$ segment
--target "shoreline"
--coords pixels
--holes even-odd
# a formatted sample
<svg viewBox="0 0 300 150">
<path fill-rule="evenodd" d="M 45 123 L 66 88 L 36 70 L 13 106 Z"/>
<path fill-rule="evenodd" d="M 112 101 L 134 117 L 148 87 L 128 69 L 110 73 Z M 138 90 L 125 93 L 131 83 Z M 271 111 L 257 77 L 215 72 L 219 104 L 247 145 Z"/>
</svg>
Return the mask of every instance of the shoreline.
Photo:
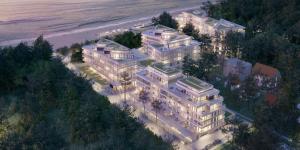
<svg viewBox="0 0 300 150">
<path fill-rule="evenodd" d="M 69 31 L 54 33 L 46 35 L 44 35 L 44 38 L 50 42 L 53 46 L 54 51 L 55 50 L 62 47 L 66 46 L 70 46 L 71 44 L 79 42 L 83 42 L 87 40 L 91 40 L 99 38 L 99 35 L 104 33 L 108 31 L 111 31 L 115 29 L 119 29 L 123 30 L 128 29 L 134 25 L 143 23 L 144 24 L 151 23 L 151 19 L 154 17 L 161 15 L 159 14 L 152 14 L 152 15 L 141 17 L 134 19 L 128 19 L 120 20 L 116 22 L 111 22 L 107 24 L 102 25 L 93 27 L 78 29 L 73 30 Z M 14 46 L 18 44 L 18 43 L 25 42 L 29 43 L 33 42 L 36 38 L 37 37 L 33 38 L 29 38 L 19 39 L 4 41 L 0 42 L 0 46 Z M 166 11 L 173 15 L 181 12 L 191 10 L 200 9 L 202 5 L 198 5 L 196 6 L 186 7 L 182 8 L 178 8 L 166 10 L 161 10 L 161 12 Z"/>
</svg>

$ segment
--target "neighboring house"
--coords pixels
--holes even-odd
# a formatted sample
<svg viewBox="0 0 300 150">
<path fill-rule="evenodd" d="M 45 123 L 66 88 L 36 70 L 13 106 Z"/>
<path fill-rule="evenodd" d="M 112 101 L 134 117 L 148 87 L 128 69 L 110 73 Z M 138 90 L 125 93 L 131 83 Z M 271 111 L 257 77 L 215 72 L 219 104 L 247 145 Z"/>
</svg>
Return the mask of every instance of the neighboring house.
<svg viewBox="0 0 300 150">
<path fill-rule="evenodd" d="M 163 104 L 164 108 L 162 114 L 169 114 L 169 117 L 173 118 L 175 121 L 193 132 L 199 133 L 201 135 L 208 133 L 217 129 L 224 125 L 224 112 L 222 108 L 223 97 L 219 95 L 219 90 L 215 89 L 212 85 L 194 77 L 187 77 L 182 74 L 181 71 L 175 68 L 165 65 L 161 63 L 157 63 L 152 65 L 141 71 L 137 73 L 136 78 L 136 86 L 138 91 L 145 90 L 149 92 L 153 99 L 159 99 Z"/>
<path fill-rule="evenodd" d="M 84 62 L 88 64 L 91 67 L 96 70 L 104 77 L 108 80 L 113 90 L 118 90 L 122 89 L 122 86 L 120 82 L 122 79 L 122 74 L 127 73 L 132 77 L 135 73 L 137 69 L 137 65 L 135 56 L 132 50 L 113 41 L 105 39 L 100 39 L 97 44 L 90 45 L 86 46 L 83 47 L 83 52 Z"/>
<path fill-rule="evenodd" d="M 276 93 L 278 92 L 278 88 L 277 88 L 281 78 L 280 72 L 275 68 L 270 66 L 259 63 L 256 63 L 253 68 L 252 70 L 252 74 L 254 79 L 255 80 L 258 87 L 260 87 L 261 91 L 262 93 L 263 91 L 265 101 L 269 104 L 268 105 L 272 106 L 276 103 L 278 98 Z"/>
<path fill-rule="evenodd" d="M 280 72 L 275 68 L 270 66 L 258 63 L 256 63 L 253 68 L 252 71 L 253 76 L 256 81 L 258 86 L 261 87 L 263 86 L 269 89 L 273 89 L 277 87 L 279 82 L 281 78 Z"/>
<path fill-rule="evenodd" d="M 211 36 L 213 49 L 215 51 L 220 52 L 224 49 L 223 42 L 222 42 L 224 39 L 227 33 L 231 31 L 234 32 L 239 32 L 244 34 L 245 32 L 245 27 L 242 26 L 224 19 L 216 20 L 216 19 L 205 16 L 201 12 L 193 10 L 194 11 L 189 11 L 183 12 L 176 16 L 175 17 L 179 25 L 180 30 L 181 29 L 188 23 L 192 23 L 197 30 L 198 30 L 200 34 L 206 34 L 210 36 Z"/>
<path fill-rule="evenodd" d="M 239 80 L 242 81 L 243 81 L 251 74 L 252 64 L 248 62 L 241 60 L 237 58 L 228 58 L 230 59 L 226 59 L 223 68 L 223 75 L 226 77 L 233 75 L 239 77 Z"/>
<path fill-rule="evenodd" d="M 196 41 L 192 39 L 192 37 L 186 35 L 178 32 L 176 30 L 160 25 L 158 25 L 153 28 L 142 32 L 142 43 L 144 51 L 148 54 L 150 58 L 157 61 L 157 62 L 161 62 L 165 64 L 179 64 L 183 59 L 186 55 L 190 55 L 192 58 L 196 58 L 199 55 L 200 51 L 199 43 Z"/>
</svg>

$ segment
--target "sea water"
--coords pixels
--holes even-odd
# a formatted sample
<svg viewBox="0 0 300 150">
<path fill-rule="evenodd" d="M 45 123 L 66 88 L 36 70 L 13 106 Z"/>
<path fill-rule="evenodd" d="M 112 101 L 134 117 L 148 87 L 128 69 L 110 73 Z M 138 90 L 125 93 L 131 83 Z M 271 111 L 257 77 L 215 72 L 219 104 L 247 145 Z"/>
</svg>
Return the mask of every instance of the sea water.
<svg viewBox="0 0 300 150">
<path fill-rule="evenodd" d="M 113 22 L 137 18 L 161 12 L 163 10 L 200 5 L 202 1 L 200 0 L 0 0 L 0 42 L 18 39 L 32 38 L 42 34 L 46 35 L 55 33 L 86 29 L 87 28 L 95 27 Z"/>
</svg>

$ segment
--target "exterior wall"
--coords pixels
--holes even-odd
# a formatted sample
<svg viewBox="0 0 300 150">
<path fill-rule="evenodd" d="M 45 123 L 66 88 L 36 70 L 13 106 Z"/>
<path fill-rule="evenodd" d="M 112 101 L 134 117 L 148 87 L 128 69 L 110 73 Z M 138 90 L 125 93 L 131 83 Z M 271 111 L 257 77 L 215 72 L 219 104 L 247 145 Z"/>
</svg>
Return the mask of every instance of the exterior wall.
<svg viewBox="0 0 300 150">
<path fill-rule="evenodd" d="M 230 73 L 231 74 L 238 75 L 241 81 L 245 80 L 251 73 L 252 68 L 252 64 L 249 63 L 235 58 L 232 59 L 230 59 L 226 60 L 224 65 L 223 72 L 224 76 L 228 77 Z"/>
<path fill-rule="evenodd" d="M 191 101 L 187 100 L 186 97 L 193 97 L 188 95 L 179 87 L 175 86 L 176 87 L 165 86 L 164 81 L 161 81 L 164 77 L 157 78 L 159 75 L 154 72 L 150 69 L 141 71 L 144 73 L 138 72 L 136 79 L 136 85 L 138 90 L 144 89 L 149 91 L 151 96 L 154 98 L 159 98 L 163 103 L 166 108 L 167 106 L 168 113 L 172 115 L 176 121 L 184 122 L 185 127 L 200 134 L 204 134 L 214 130 L 225 124 L 224 123 L 224 113 L 222 109 L 222 103 L 223 97 L 217 95 L 213 98 L 217 100 L 212 102 L 208 101 L 208 97 L 203 96 L 202 102 L 196 105 Z M 155 77 L 152 75 L 155 74 Z"/>
<path fill-rule="evenodd" d="M 198 16 L 191 13 L 185 12 L 183 12 L 175 17 L 179 25 L 179 29 L 180 27 L 181 29 L 188 23 L 192 23 L 197 30 L 198 30 L 200 34 L 207 34 L 212 38 L 212 42 L 213 50 L 218 52 L 221 53 L 224 48 L 224 46 L 221 41 L 223 41 L 227 33 L 230 31 L 245 33 L 245 30 L 241 28 L 233 28 L 235 27 L 229 28 L 231 27 L 224 28 L 220 27 L 224 22 L 227 23 L 231 23 L 227 21 L 222 19 L 220 20 L 216 20 L 212 18 L 202 16 Z"/>
<path fill-rule="evenodd" d="M 104 54 L 95 50 L 87 49 L 83 48 L 83 52 L 84 60 L 88 65 L 96 70 L 107 79 L 111 82 L 119 82 L 121 78 L 121 73 L 126 72 L 128 73 L 132 76 L 134 76 L 137 67 L 135 62 L 134 61 L 127 63 L 121 63 L 117 60 L 126 59 L 130 59 L 134 56 L 130 55 L 126 55 L 125 53 L 121 53 L 113 52 L 109 54 Z"/>
<path fill-rule="evenodd" d="M 256 81 L 257 86 L 261 87 L 263 86 L 270 89 L 276 89 L 274 88 L 278 87 L 278 85 L 280 81 L 280 74 L 277 74 L 277 75 L 273 77 L 269 77 L 264 75 L 259 74 L 255 74 L 257 75 L 254 75 L 254 78 Z"/>
<path fill-rule="evenodd" d="M 201 134 L 204 134 L 210 131 L 214 130 L 218 128 L 224 124 L 224 113 L 222 110 L 222 103 L 211 103 L 207 102 L 197 106 L 193 106 L 192 104 L 185 103 L 182 99 L 182 98 L 177 96 L 172 92 L 161 89 L 160 94 L 161 92 L 161 99 L 166 102 L 168 107 L 172 110 L 171 113 L 176 115 L 177 117 L 178 115 L 179 120 L 183 121 L 186 123 L 187 127 Z M 180 88 L 175 92 L 181 92 Z M 186 93 L 182 93 L 180 94 L 184 94 Z"/>
<path fill-rule="evenodd" d="M 191 13 L 183 12 L 184 13 L 180 14 L 174 18 L 178 21 L 179 27 L 179 28 L 183 28 L 186 24 L 191 23 L 193 24 L 195 28 L 199 31 L 200 34 L 207 34 L 213 37 L 215 34 L 216 30 L 213 25 L 207 23 L 207 17 L 199 17 L 192 14 Z"/>
<path fill-rule="evenodd" d="M 183 59 L 186 55 L 190 55 L 191 57 L 195 57 L 199 56 L 200 50 L 199 52 L 199 47 L 198 45 L 194 45 L 183 47 L 178 48 L 164 51 L 159 50 L 155 48 L 150 45 L 145 45 L 144 47 L 146 51 L 150 58 L 156 60 L 157 62 L 161 62 L 167 64 L 172 63 L 170 64 L 175 64 L 182 61 Z"/>
<path fill-rule="evenodd" d="M 162 63 L 169 64 L 177 64 L 183 60 L 184 56 L 189 55 L 193 57 L 197 57 L 199 55 L 200 51 L 199 43 L 195 41 L 193 41 L 191 37 L 186 36 L 185 38 L 174 40 L 170 40 L 170 37 L 163 37 L 166 36 L 177 36 L 177 34 L 181 34 L 175 31 L 170 33 L 166 33 L 158 29 L 158 31 L 155 30 L 151 33 L 153 34 L 153 32 L 158 32 L 159 34 L 160 35 L 149 35 L 149 32 L 143 33 L 142 34 L 142 44 L 146 53 L 148 54 L 150 58 Z"/>
</svg>

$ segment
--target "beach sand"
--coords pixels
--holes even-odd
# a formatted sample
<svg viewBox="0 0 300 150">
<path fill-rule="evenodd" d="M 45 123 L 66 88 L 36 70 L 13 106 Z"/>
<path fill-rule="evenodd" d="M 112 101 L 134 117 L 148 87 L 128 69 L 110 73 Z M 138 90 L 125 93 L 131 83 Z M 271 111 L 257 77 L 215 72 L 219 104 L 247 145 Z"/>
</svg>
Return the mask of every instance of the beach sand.
<svg viewBox="0 0 300 150">
<path fill-rule="evenodd" d="M 50 34 L 48 35 L 44 35 L 45 39 L 47 39 L 53 46 L 54 50 L 61 47 L 65 46 L 69 46 L 74 43 L 79 42 L 83 42 L 86 40 L 91 40 L 99 38 L 99 35 L 104 35 L 105 32 L 110 31 L 117 29 L 128 29 L 133 26 L 137 24 L 150 23 L 152 17 L 160 15 L 158 14 L 152 14 L 147 16 L 139 18 L 127 20 L 123 20 L 114 22 L 110 22 L 109 24 L 105 24 L 100 26 L 74 30 Z M 11 45 L 13 46 L 21 42 L 26 42 L 30 44 L 36 38 L 31 38 L 27 39 L 21 39 L 6 41 L 0 42 L 0 46 L 6 46 Z M 172 14 L 176 14 L 187 10 L 200 9 L 201 5 L 196 6 L 183 8 L 179 8 L 166 10 L 162 10 L 161 12 L 166 11 Z"/>
</svg>

